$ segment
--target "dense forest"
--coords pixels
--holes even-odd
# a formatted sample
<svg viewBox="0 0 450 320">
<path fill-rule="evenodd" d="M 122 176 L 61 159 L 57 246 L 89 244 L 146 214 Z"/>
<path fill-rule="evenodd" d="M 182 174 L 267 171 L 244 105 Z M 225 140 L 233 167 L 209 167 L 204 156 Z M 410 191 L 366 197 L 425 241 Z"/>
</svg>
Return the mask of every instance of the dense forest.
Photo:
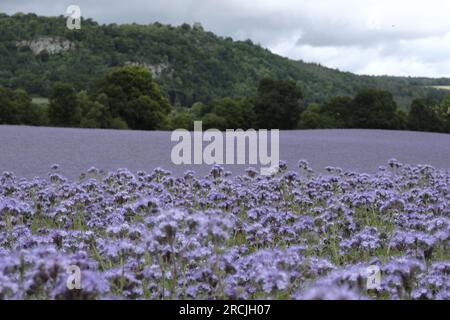
<svg viewBox="0 0 450 320">
<path fill-rule="evenodd" d="M 100 25 L 89 19 L 83 20 L 81 30 L 67 30 L 65 17 L 42 17 L 32 14 L 16 14 L 12 16 L 0 15 L 0 124 L 20 124 L 74 127 L 154 130 L 181 128 L 192 129 L 194 120 L 202 120 L 204 128 L 276 128 L 281 129 L 356 128 L 412 130 L 450 132 L 450 95 L 431 86 L 450 84 L 450 79 L 438 79 L 360 76 L 281 57 L 248 41 L 235 41 L 219 37 L 205 30 L 198 24 L 175 27 L 156 23 L 149 25 Z"/>
<path fill-rule="evenodd" d="M 251 96 L 257 92 L 259 81 L 263 78 L 295 81 L 303 90 L 305 102 L 323 103 L 334 96 L 353 96 L 361 89 L 367 87 L 386 90 L 392 93 L 396 101 L 402 108 L 407 109 L 415 98 L 442 99 L 443 92 L 429 87 L 433 85 L 450 85 L 450 79 L 438 79 L 360 76 L 327 68 L 319 65 L 290 60 L 274 54 L 251 41 L 234 41 L 230 38 L 223 38 L 206 31 L 199 25 L 184 24 L 178 27 L 156 23 L 145 25 L 119 25 L 115 24 L 101 25 L 90 19 L 83 20 L 81 30 L 67 30 L 65 17 L 48 17 L 18 13 L 11 16 L 0 14 L 0 86 L 14 89 L 20 88 L 35 96 L 49 97 L 53 83 L 59 81 L 70 83 L 77 90 L 90 90 L 97 79 L 102 77 L 112 68 L 129 64 L 137 64 L 145 66 L 151 70 L 157 83 L 173 106 L 191 106 L 196 102 L 208 102 L 213 99 L 228 97 L 233 98 Z"/>
</svg>

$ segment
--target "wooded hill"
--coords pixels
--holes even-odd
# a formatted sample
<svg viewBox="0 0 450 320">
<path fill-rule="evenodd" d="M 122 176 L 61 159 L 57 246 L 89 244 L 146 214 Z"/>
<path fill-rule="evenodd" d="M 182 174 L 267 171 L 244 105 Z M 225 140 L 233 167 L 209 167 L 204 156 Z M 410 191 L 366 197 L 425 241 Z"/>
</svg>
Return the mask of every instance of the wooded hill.
<svg viewBox="0 0 450 320">
<path fill-rule="evenodd" d="M 445 92 L 429 87 L 435 85 L 450 85 L 450 79 L 441 79 L 361 76 L 324 67 L 320 65 L 291 60 L 272 53 L 250 41 L 234 41 L 230 38 L 223 38 L 206 31 L 200 25 L 192 26 L 185 24 L 178 27 L 156 23 L 145 25 L 130 24 L 126 25 L 102 25 L 90 19 L 82 20 L 81 30 L 67 30 L 65 17 L 44 17 L 33 14 L 17 14 L 10 16 L 0 13 L 0 86 L 16 89 L 22 88 L 32 95 L 48 97 L 54 82 L 59 81 L 73 84 L 77 90 L 90 89 L 96 80 L 104 76 L 111 68 L 128 64 L 140 64 L 150 69 L 163 92 L 173 105 L 189 106 L 198 101 L 207 102 L 214 98 L 251 96 L 256 93 L 260 79 L 267 78 L 282 80 L 295 80 L 302 89 L 305 101 L 322 103 L 335 96 L 354 95 L 362 88 L 367 87 L 391 91 L 400 107 L 408 108 L 414 98 L 431 98 L 441 99 Z"/>
</svg>

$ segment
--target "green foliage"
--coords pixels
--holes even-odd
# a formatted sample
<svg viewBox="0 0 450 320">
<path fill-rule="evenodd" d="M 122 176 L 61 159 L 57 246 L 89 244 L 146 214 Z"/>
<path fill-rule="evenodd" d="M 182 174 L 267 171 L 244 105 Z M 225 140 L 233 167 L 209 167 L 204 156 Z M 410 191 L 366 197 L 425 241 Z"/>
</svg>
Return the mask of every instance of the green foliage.
<svg viewBox="0 0 450 320">
<path fill-rule="evenodd" d="M 125 121 L 131 129 L 147 130 L 164 129 L 167 127 L 167 115 L 169 110 L 163 105 L 146 95 L 142 95 L 137 98 L 132 100 L 124 107 L 124 111 L 118 114 L 122 114 Z"/>
<path fill-rule="evenodd" d="M 413 101 L 409 114 L 408 119 L 408 128 L 412 130 L 419 131 L 436 131 L 434 132 L 444 131 L 445 127 L 444 119 L 442 117 L 442 110 L 440 106 L 436 104 L 436 102 L 424 99 L 418 99 Z"/>
<path fill-rule="evenodd" d="M 324 115 L 330 117 L 334 123 L 333 127 L 338 128 L 347 128 L 353 125 L 352 121 L 353 111 L 353 103 L 352 98 L 348 97 L 334 97 L 325 103 L 322 108 L 321 111 Z"/>
<path fill-rule="evenodd" d="M 48 124 L 56 126 L 94 128 L 137 129 L 143 130 L 168 129 L 168 115 L 172 109 L 167 100 L 162 94 L 158 86 L 153 80 L 151 74 L 147 69 L 136 66 L 126 66 L 115 69 L 102 79 L 97 82 L 95 89 L 89 94 L 85 90 L 77 93 L 72 84 L 57 82 L 53 86 L 49 101 L 47 121 L 47 106 L 43 104 L 33 104 L 31 99 L 23 89 L 14 91 L 0 87 L 0 123 L 19 124 L 29 124 L 44 125 Z"/>
<path fill-rule="evenodd" d="M 75 90 L 72 85 L 65 83 L 57 82 L 53 87 L 50 97 L 49 114 L 50 123 L 55 126 L 78 126 L 80 122 L 81 118 L 81 114 L 82 110 L 77 100 L 77 94 Z"/>
<path fill-rule="evenodd" d="M 441 105 L 445 108 L 449 109 L 450 107 L 450 94 L 449 94 L 443 98 Z"/>
<path fill-rule="evenodd" d="M 356 128 L 405 129 L 450 132 L 450 96 L 444 98 L 445 92 L 431 87 L 437 85 L 450 85 L 450 79 L 439 79 L 361 76 L 281 57 L 248 41 L 234 41 L 186 24 L 178 27 L 156 23 L 148 25 L 100 25 L 89 19 L 82 21 L 82 30 L 73 31 L 67 30 L 65 17 L 41 17 L 34 14 L 23 14 L 11 16 L 0 13 L 0 123 L 39 125 L 76 126 L 93 128 L 140 129 L 148 130 L 174 128 L 192 129 L 194 120 L 203 120 L 205 128 L 231 129 L 266 128 L 292 129 L 299 128 Z M 71 41 L 71 49 L 54 54 L 45 51 L 35 54 L 23 41 L 39 40 L 43 37 Z M 39 105 L 32 102 L 28 94 L 41 97 Z M 51 97 L 49 106 L 42 97 Z"/>
<path fill-rule="evenodd" d="M 349 97 L 336 97 L 331 99 L 323 105 L 321 112 L 323 116 L 327 116 L 332 119 L 331 125 L 336 128 L 357 128 L 380 129 L 403 129 L 405 126 L 405 119 L 404 112 L 400 111 L 391 93 L 383 90 L 373 89 L 362 89 L 353 99 Z"/>
<path fill-rule="evenodd" d="M 227 126 L 227 120 L 224 118 L 214 113 L 208 113 L 201 119 L 203 123 L 203 129 L 213 129 L 224 130 L 228 129 Z"/>
<path fill-rule="evenodd" d="M 408 113 L 404 111 L 405 110 L 399 108 L 399 109 L 396 110 L 395 119 L 395 123 L 397 123 L 397 125 L 395 129 L 400 130 L 407 130 L 408 128 Z"/>
<path fill-rule="evenodd" d="M 310 105 L 306 111 L 302 113 L 298 126 L 302 129 L 329 128 L 359 128 L 382 129 L 406 129 L 407 115 L 405 111 L 399 109 L 392 96 L 389 92 L 375 89 L 363 89 L 353 99 L 349 97 L 336 97 L 331 99 L 320 107 L 314 104 Z"/>
<path fill-rule="evenodd" d="M 298 124 L 297 129 L 314 129 L 335 128 L 335 120 L 330 116 L 323 112 L 321 107 L 315 103 L 311 103 L 307 108 L 301 115 Z"/>
<path fill-rule="evenodd" d="M 190 109 L 190 111 L 195 118 L 198 119 L 202 117 L 208 113 L 211 112 L 211 106 L 201 102 L 195 102 Z"/>
<path fill-rule="evenodd" d="M 347 97 L 336 97 L 322 105 L 311 103 L 303 112 L 299 113 L 299 100 L 293 99 L 299 97 L 301 92 L 291 84 L 285 92 L 282 83 L 274 81 L 272 86 L 265 87 L 268 92 L 261 90 L 260 94 L 254 97 L 234 99 L 226 98 L 213 100 L 208 103 L 195 103 L 191 108 L 181 107 L 175 109 L 171 108 L 157 90 L 153 91 L 155 99 L 148 95 L 143 94 L 133 86 L 128 87 L 112 86 L 103 79 L 96 90 L 89 95 L 86 91 L 76 92 L 70 84 L 56 83 L 53 89 L 49 107 L 46 103 L 34 104 L 25 91 L 0 88 L 0 123 L 17 124 L 65 126 L 75 126 L 89 128 L 138 129 L 146 130 L 159 129 L 182 129 L 193 130 L 194 120 L 202 120 L 204 129 L 216 128 L 221 130 L 242 128 L 247 129 L 256 127 L 269 128 L 286 128 L 287 120 L 280 117 L 279 110 L 286 110 L 284 117 L 298 118 L 297 129 L 341 128 L 406 129 L 425 131 L 450 132 L 450 111 L 447 98 L 440 103 L 423 99 L 414 101 L 409 113 L 397 107 L 390 93 L 378 90 L 363 89 L 354 99 Z M 115 100 L 116 96 L 107 94 L 111 86 L 114 94 L 119 92 L 119 99 Z M 276 113 L 271 118 L 269 110 Z M 107 88 L 104 93 L 100 88 Z M 289 113 L 294 109 L 297 113 Z M 128 83 L 129 79 L 123 82 Z"/>
<path fill-rule="evenodd" d="M 31 99 L 24 90 L 19 89 L 15 90 L 0 87 L 0 124 L 14 124 L 18 125 L 22 124 L 29 125 L 45 125 L 48 123 L 47 114 L 47 106 L 34 104 Z"/>
<path fill-rule="evenodd" d="M 350 125 L 357 128 L 378 129 L 394 129 L 399 127 L 397 115 L 397 105 L 391 93 L 387 91 L 372 89 L 364 89 L 357 94 L 353 101 L 353 110 Z"/>
<path fill-rule="evenodd" d="M 444 129 L 445 132 L 450 133 L 450 94 L 443 99 L 443 100 L 441 104 L 441 110 L 443 119 Z"/>
<path fill-rule="evenodd" d="M 190 112 L 185 110 L 181 110 L 179 111 L 175 111 L 170 114 L 169 119 L 169 127 L 175 129 L 184 129 L 192 131 L 194 128 L 193 124 L 194 124 L 195 119 L 192 112 Z"/>
<path fill-rule="evenodd" d="M 162 94 L 157 84 L 153 81 L 151 73 L 145 68 L 137 66 L 124 66 L 114 70 L 101 80 L 97 84 L 94 91 L 94 96 L 103 101 L 107 108 L 113 118 L 120 118 L 124 120 L 129 128 L 144 130 L 163 129 L 167 127 L 168 121 L 167 116 L 171 111 L 171 107 L 168 101 Z"/>
<path fill-rule="evenodd" d="M 111 119 L 110 125 L 112 129 L 117 129 L 121 130 L 128 129 L 128 125 L 127 124 L 123 119 L 119 117 L 114 117 L 116 118 Z"/>
<path fill-rule="evenodd" d="M 79 107 L 82 111 L 82 117 L 80 123 L 80 127 L 85 128 L 107 128 L 111 127 L 111 114 L 105 105 L 97 101 L 92 101 L 88 95 L 85 91 L 81 91 L 81 92 L 77 94 L 77 103 Z"/>
<path fill-rule="evenodd" d="M 215 100 L 210 103 L 211 108 L 211 112 L 224 119 L 226 128 L 233 128 L 246 129 L 253 128 L 255 120 L 255 115 L 253 103 L 250 99 L 233 99 L 228 97 L 226 98 Z"/>
<path fill-rule="evenodd" d="M 158 69 L 156 80 L 172 105 L 189 106 L 196 102 L 201 101 L 206 103 L 213 99 L 228 97 L 246 97 L 254 95 L 257 91 L 259 79 L 266 77 L 278 80 L 294 80 L 301 87 L 308 103 L 312 102 L 323 103 L 335 96 L 354 96 L 363 86 L 391 91 L 400 106 L 407 109 L 413 99 L 431 96 L 440 100 L 444 92 L 430 87 L 434 85 L 450 85 L 450 79 L 438 79 L 358 76 L 353 74 L 323 67 L 317 64 L 310 64 L 281 57 L 249 41 L 233 41 L 185 24 L 179 27 L 156 23 L 148 25 L 119 25 L 115 24 L 101 25 L 89 19 L 83 19 L 81 30 L 73 31 L 66 29 L 66 17 L 43 17 L 31 14 L 9 16 L 1 13 L 0 18 L 0 86 L 15 88 L 23 88 L 30 94 L 48 97 L 54 82 L 61 81 L 71 83 L 76 90 L 90 90 L 94 85 L 95 80 L 104 76 L 110 69 L 130 63 L 135 63 Z M 73 48 L 65 52 L 50 54 L 44 51 L 35 55 L 27 46 L 18 46 L 19 42 L 34 40 L 41 37 L 51 37 L 71 41 Z"/>
<path fill-rule="evenodd" d="M 255 102 L 256 126 L 260 128 L 295 129 L 301 113 L 303 110 L 303 95 L 301 89 L 297 86 L 295 82 L 282 80 L 278 81 L 266 78 L 261 80 L 260 84 Z"/>
</svg>

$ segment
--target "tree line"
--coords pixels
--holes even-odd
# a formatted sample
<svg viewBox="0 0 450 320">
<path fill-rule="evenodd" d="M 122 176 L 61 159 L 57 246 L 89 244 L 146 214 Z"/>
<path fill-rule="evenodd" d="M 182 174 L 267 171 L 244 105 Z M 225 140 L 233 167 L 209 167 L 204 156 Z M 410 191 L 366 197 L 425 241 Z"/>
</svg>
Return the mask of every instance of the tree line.
<svg viewBox="0 0 450 320">
<path fill-rule="evenodd" d="M 260 81 L 256 95 L 238 98 L 227 97 L 211 100 L 207 103 L 197 102 L 190 107 L 172 106 L 152 76 L 151 72 L 143 66 L 129 65 L 114 69 L 97 81 L 90 91 L 77 91 L 71 84 L 59 82 L 53 84 L 48 104 L 36 104 L 24 90 L 18 89 L 14 90 L 0 87 L 0 123 L 45 126 L 150 130 L 167 130 L 181 128 L 192 130 L 194 121 L 201 120 L 204 128 L 231 129 L 279 129 L 283 130 L 304 129 L 349 128 L 383 129 L 443 132 L 450 133 L 450 94 L 440 101 L 427 99 L 415 99 L 407 112 L 398 106 L 390 92 L 384 90 L 369 88 L 362 89 L 353 97 L 342 96 L 334 97 L 322 104 L 312 103 L 307 104 L 302 90 L 295 81 L 264 78 Z"/>
</svg>

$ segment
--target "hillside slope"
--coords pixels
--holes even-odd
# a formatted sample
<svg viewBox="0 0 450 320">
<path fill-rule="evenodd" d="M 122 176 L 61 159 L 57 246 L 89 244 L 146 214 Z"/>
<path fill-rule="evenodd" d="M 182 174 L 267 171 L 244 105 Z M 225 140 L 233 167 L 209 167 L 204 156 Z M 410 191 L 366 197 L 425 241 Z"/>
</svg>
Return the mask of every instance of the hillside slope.
<svg viewBox="0 0 450 320">
<path fill-rule="evenodd" d="M 87 89 L 110 68 L 126 64 L 143 64 L 151 70 L 172 104 L 189 105 L 196 101 L 206 101 L 213 98 L 228 96 L 234 97 L 250 95 L 255 92 L 259 81 L 262 77 L 297 80 L 303 90 L 307 101 L 322 102 L 335 95 L 354 95 L 361 87 L 372 87 L 386 89 L 392 92 L 401 105 L 407 107 L 413 98 L 434 95 L 439 96 L 442 92 L 426 86 L 450 84 L 450 79 L 439 79 L 361 76 L 299 61 L 294 61 L 274 54 L 250 41 L 234 41 L 230 38 L 219 37 L 198 26 L 192 27 L 186 24 L 178 27 L 156 23 L 148 25 L 101 25 L 90 19 L 83 20 L 81 30 L 71 31 L 66 29 L 66 17 L 43 17 L 32 14 L 16 14 L 12 16 L 0 14 L 0 86 L 15 88 L 21 87 L 33 95 L 48 96 L 52 83 L 58 81 L 73 83 L 77 89 Z"/>
</svg>

